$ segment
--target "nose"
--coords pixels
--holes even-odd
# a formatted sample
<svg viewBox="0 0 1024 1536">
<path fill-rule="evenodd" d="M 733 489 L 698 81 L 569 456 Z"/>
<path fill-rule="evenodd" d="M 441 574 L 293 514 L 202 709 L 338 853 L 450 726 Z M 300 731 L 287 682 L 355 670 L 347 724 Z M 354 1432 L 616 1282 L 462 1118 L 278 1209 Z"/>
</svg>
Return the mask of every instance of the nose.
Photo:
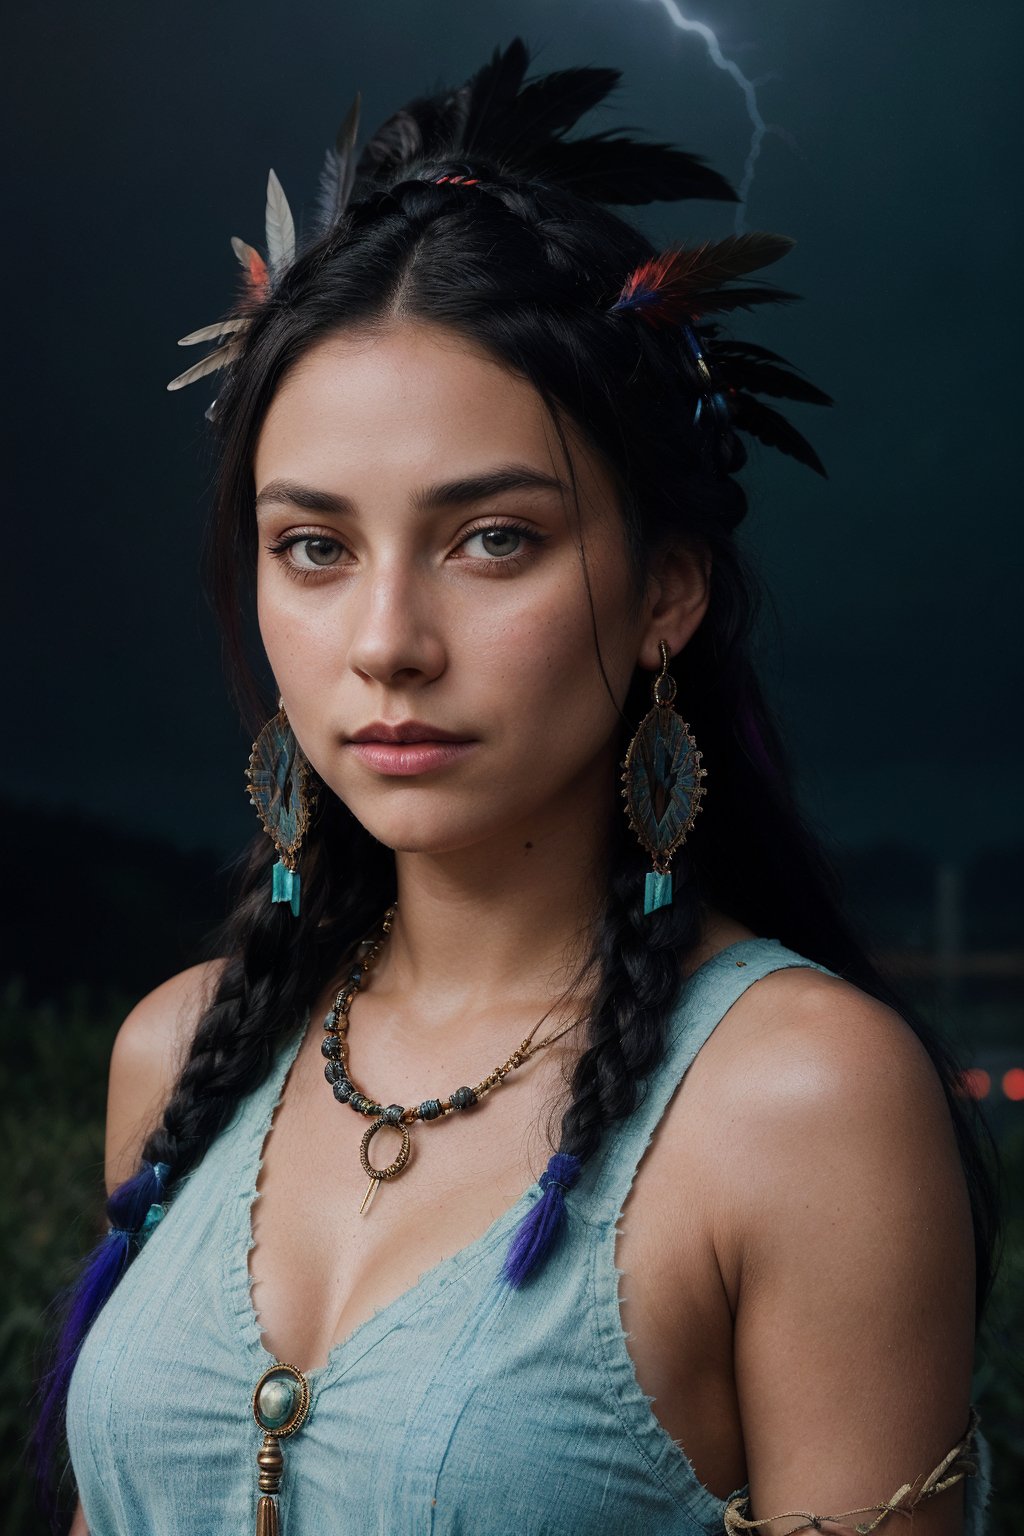
<svg viewBox="0 0 1024 1536">
<path fill-rule="evenodd" d="M 429 682 L 439 677 L 446 667 L 446 652 L 441 631 L 441 616 L 436 594 L 429 601 L 425 584 L 407 564 L 380 566 L 365 578 L 351 598 L 352 634 L 349 649 L 349 665 L 360 678 L 387 686 Z"/>
</svg>

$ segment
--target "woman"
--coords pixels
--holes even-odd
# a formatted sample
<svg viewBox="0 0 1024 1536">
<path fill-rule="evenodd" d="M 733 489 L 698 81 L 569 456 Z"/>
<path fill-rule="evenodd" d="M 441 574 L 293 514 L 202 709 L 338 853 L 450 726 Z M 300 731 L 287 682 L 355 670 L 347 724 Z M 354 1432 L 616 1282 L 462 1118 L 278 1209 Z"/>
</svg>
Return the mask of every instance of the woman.
<svg viewBox="0 0 1024 1536">
<path fill-rule="evenodd" d="M 296 256 L 291 215 L 273 173 L 268 198 L 268 260 L 236 240 L 249 286 L 231 318 L 193 334 L 221 345 L 174 385 L 228 367 L 213 418 L 222 444 L 211 570 L 228 641 L 257 729 L 248 785 L 264 826 L 216 960 L 173 978 L 137 1005 L 118 1035 L 111 1066 L 107 1149 L 110 1231 L 73 1300 L 39 1438 L 52 1433 L 65 1389 L 79 1532 L 524 1532 L 844 1529 L 912 1507 L 919 1536 L 982 1530 L 988 1455 L 969 1401 L 974 1330 L 991 1280 L 993 1198 L 971 1119 L 944 1049 L 887 990 L 846 929 L 827 868 L 802 825 L 749 655 L 755 593 L 734 536 L 744 512 L 742 431 L 820 467 L 811 447 L 758 393 L 828 403 L 770 353 L 727 337 L 718 315 L 787 296 L 750 276 L 789 244 L 767 235 L 660 253 L 604 205 L 734 194 L 697 159 L 661 145 L 563 134 L 616 83 L 616 70 L 576 69 L 523 84 L 529 56 L 518 38 L 459 90 L 410 103 L 357 154 L 358 98 L 326 163 L 319 231 Z M 268 669 L 265 699 L 244 666 L 249 578 Z"/>
</svg>

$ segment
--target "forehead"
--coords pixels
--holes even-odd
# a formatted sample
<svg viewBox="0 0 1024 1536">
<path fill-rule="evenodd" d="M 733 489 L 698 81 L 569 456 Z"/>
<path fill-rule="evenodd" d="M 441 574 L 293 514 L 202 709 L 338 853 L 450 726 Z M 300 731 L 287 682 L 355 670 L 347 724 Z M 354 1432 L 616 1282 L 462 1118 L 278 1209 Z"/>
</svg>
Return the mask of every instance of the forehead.
<svg viewBox="0 0 1024 1536">
<path fill-rule="evenodd" d="M 379 333 L 345 331 L 329 336 L 310 348 L 278 387 L 262 425 L 254 465 L 257 492 L 269 479 L 290 475 L 326 489 L 359 492 L 358 480 L 378 488 L 385 481 L 432 482 L 514 460 L 566 478 L 564 455 L 554 426 L 533 386 L 474 343 L 437 325 L 402 321 Z M 602 499 L 606 492 L 600 467 L 564 421 L 581 500 Z"/>
</svg>

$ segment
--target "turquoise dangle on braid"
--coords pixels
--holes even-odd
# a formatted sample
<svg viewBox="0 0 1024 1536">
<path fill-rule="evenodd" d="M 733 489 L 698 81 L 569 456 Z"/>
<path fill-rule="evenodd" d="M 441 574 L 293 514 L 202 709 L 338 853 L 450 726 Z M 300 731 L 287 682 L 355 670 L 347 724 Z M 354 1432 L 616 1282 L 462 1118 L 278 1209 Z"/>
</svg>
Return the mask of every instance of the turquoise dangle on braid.
<svg viewBox="0 0 1024 1536">
<path fill-rule="evenodd" d="M 273 840 L 279 856 L 272 873 L 272 903 L 289 903 L 294 916 L 298 917 L 300 908 L 300 878 L 297 867 L 298 852 L 309 823 L 313 798 L 309 780 L 309 766 L 293 734 L 282 704 L 277 715 L 267 722 L 254 743 L 246 775 L 250 800 L 255 807 L 265 830 Z"/>
<path fill-rule="evenodd" d="M 671 859 L 690 831 L 701 806 L 706 770 L 700 766 L 702 757 L 686 723 L 672 707 L 677 685 L 668 671 L 670 653 L 667 644 L 660 640 L 661 670 L 652 683 L 653 705 L 640 724 L 629 745 L 623 765 L 623 794 L 630 826 L 653 861 L 653 868 L 645 877 L 644 915 L 672 903 Z"/>
</svg>

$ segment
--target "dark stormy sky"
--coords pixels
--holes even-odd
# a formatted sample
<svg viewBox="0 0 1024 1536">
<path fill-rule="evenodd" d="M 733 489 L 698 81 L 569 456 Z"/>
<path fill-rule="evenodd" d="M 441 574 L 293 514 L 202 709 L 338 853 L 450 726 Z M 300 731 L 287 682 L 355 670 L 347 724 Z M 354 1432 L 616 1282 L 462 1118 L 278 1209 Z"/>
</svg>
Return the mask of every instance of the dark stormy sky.
<svg viewBox="0 0 1024 1536">
<path fill-rule="evenodd" d="M 676 28 L 665 0 L 386 0 L 358 5 L 315 0 L 176 0 L 169 5 L 54 0 L 7 11 L 6 343 L 6 789 L 27 806 L 78 806 L 134 830 L 230 850 L 251 830 L 241 785 L 247 751 L 220 678 L 217 638 L 197 592 L 198 545 L 211 468 L 205 437 L 206 382 L 169 395 L 164 383 L 191 359 L 175 339 L 226 311 L 235 287 L 232 233 L 261 245 L 266 170 L 275 167 L 295 210 L 312 205 L 322 155 L 357 88 L 363 92 L 363 136 L 420 89 L 463 79 L 518 32 L 533 47 L 536 72 L 589 62 L 624 70 L 613 105 L 580 128 L 628 126 L 701 154 L 738 184 L 750 134 L 743 95 L 698 38 Z M 747 227 L 785 231 L 799 242 L 777 275 L 805 301 L 771 315 L 745 316 L 737 332 L 779 349 L 837 398 L 834 411 L 792 408 L 831 471 L 826 483 L 769 450 L 754 451 L 746 479 L 754 509 L 742 533 L 773 589 L 781 637 L 768 671 L 799 760 L 810 814 L 849 845 L 895 837 L 956 858 L 1019 836 L 1021 517 L 1010 456 L 1020 452 L 1020 78 L 1024 11 L 1012 0 L 922 0 L 897 6 L 862 0 L 693 0 L 681 12 L 714 28 L 725 54 L 755 81 L 766 136 L 745 216 Z M 664 241 L 728 233 L 732 209 L 695 201 L 639 214 L 649 234 Z"/>
</svg>

